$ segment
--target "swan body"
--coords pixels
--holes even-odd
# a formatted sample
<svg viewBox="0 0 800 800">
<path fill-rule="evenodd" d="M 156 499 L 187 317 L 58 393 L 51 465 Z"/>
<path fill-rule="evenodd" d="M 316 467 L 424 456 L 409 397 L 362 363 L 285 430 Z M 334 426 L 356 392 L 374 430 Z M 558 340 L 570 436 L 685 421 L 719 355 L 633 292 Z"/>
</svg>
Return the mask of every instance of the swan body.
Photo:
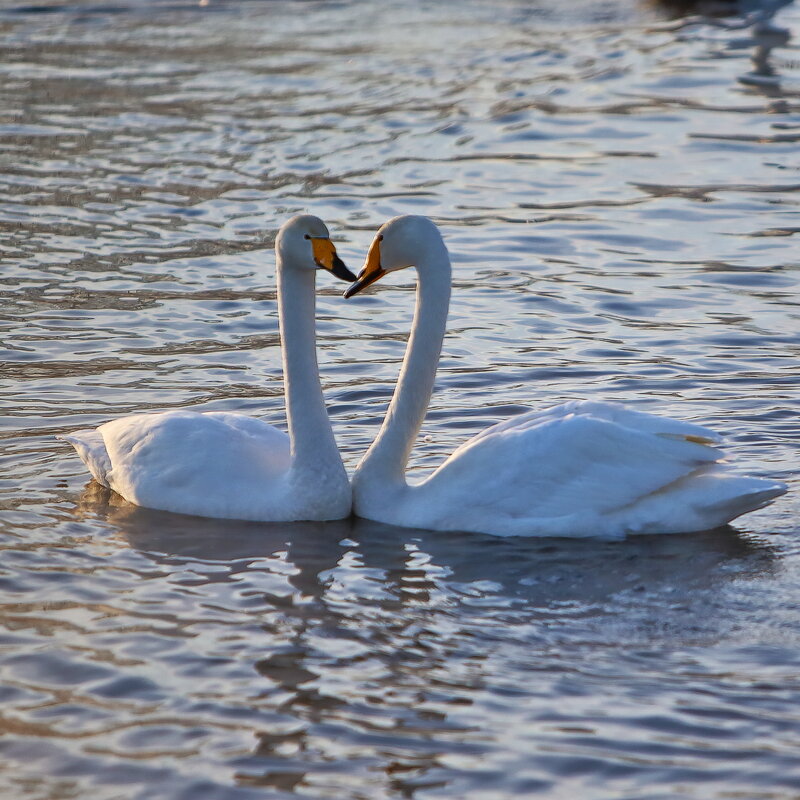
<svg viewBox="0 0 800 800">
<path fill-rule="evenodd" d="M 379 230 L 358 280 L 344 295 L 351 296 L 390 271 L 415 266 L 419 277 L 415 317 L 398 384 L 379 435 L 358 466 L 353 479 L 354 513 L 384 523 L 437 530 L 461 530 L 505 536 L 600 536 L 613 538 L 635 533 L 675 533 L 712 529 L 765 505 L 787 490 L 781 482 L 737 475 L 723 462 L 717 434 L 702 427 L 633 410 L 615 403 L 577 401 L 523 414 L 488 428 L 462 445 L 424 481 L 411 485 L 405 480 L 405 467 L 430 398 L 445 329 L 450 289 L 450 261 L 437 227 L 424 217 L 406 216 L 392 219 Z"/>
<path fill-rule="evenodd" d="M 289 435 L 264 421 L 235 413 L 180 410 L 132 415 L 61 437 L 73 445 L 96 481 L 113 490 L 132 503 L 149 508 L 208 517 L 264 521 L 327 520 L 348 517 L 351 507 L 351 491 L 326 412 L 319 379 L 315 348 L 314 311 L 315 270 L 322 266 L 346 281 L 354 278 L 337 256 L 324 223 L 315 217 L 299 216 L 284 224 L 276 241 L 279 311 L 287 405 Z"/>
</svg>

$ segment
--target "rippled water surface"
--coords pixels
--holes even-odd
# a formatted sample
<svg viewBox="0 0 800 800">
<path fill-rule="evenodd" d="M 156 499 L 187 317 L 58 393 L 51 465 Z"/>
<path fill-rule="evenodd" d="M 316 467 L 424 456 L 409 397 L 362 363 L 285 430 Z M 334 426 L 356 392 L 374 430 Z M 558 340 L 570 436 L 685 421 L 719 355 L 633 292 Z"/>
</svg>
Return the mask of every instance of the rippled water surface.
<svg viewBox="0 0 800 800">
<path fill-rule="evenodd" d="M 3 345 L 0 498 L 0 796 L 4 798 L 331 798 L 631 798 L 784 798 L 800 796 L 800 529 L 796 491 L 723 531 L 621 542 L 522 540 L 392 529 L 363 521 L 273 526 L 204 520 L 136 509 L 90 483 L 76 454 L 54 436 L 141 409 L 234 409 L 284 424 L 272 248 L 275 230 L 290 214 L 308 210 L 327 220 L 344 258 L 356 269 L 378 224 L 399 212 L 425 213 L 440 223 L 454 258 L 455 290 L 437 389 L 413 460 L 415 471 L 431 467 L 467 436 L 513 412 L 581 397 L 608 399 L 710 425 L 726 435 L 729 454 L 753 473 L 795 482 L 798 463 L 800 147 L 800 9 L 789 4 L 759 34 L 736 19 L 692 20 L 657 2 L 200 2 L 4 5 L 0 8 L 0 327 Z M 345 303 L 338 283 L 320 275 L 319 328 L 323 384 L 346 464 L 352 469 L 376 431 L 397 373 L 414 300 L 410 270 Z"/>
</svg>

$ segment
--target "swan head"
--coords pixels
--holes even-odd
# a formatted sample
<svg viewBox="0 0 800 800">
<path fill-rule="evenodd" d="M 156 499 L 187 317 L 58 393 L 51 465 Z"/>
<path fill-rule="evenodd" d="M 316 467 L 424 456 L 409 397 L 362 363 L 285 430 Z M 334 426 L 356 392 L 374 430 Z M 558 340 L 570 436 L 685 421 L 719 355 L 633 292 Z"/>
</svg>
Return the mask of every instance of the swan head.
<svg viewBox="0 0 800 800">
<path fill-rule="evenodd" d="M 365 263 L 356 281 L 344 293 L 345 299 L 353 296 L 388 273 L 409 267 L 419 267 L 425 256 L 433 249 L 443 249 L 444 245 L 441 235 L 436 225 L 428 217 L 413 215 L 402 215 L 394 218 L 385 223 L 378 231 L 369 249 Z"/>
<path fill-rule="evenodd" d="M 356 280 L 356 276 L 350 271 L 339 257 L 331 240 L 327 227 L 318 217 L 310 215 L 299 215 L 290 219 L 281 227 L 276 240 L 276 249 L 280 254 L 282 263 L 289 268 L 300 269 L 325 269 L 341 280 L 352 281 Z"/>
</svg>

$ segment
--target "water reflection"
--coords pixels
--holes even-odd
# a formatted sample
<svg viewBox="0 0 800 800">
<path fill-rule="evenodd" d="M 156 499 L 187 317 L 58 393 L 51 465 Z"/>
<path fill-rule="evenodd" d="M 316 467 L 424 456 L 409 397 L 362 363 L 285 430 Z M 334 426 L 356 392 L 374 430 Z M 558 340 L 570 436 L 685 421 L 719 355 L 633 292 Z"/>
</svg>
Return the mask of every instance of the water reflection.
<svg viewBox="0 0 800 800">
<path fill-rule="evenodd" d="M 772 0 L 772 2 L 766 2 L 746 21 L 752 24 L 750 35 L 747 39 L 734 40 L 729 43 L 730 49 L 753 48 L 752 62 L 754 70 L 738 78 L 742 84 L 756 88 L 768 97 L 782 97 L 799 93 L 782 86 L 783 77 L 773 61 L 773 51 L 778 48 L 786 47 L 792 38 L 790 30 L 775 23 L 772 18 L 781 8 L 789 4 L 793 0 Z"/>
<path fill-rule="evenodd" d="M 358 519 L 326 523 L 265 524 L 201 519 L 142 509 L 91 482 L 74 513 L 120 535 L 169 585 L 170 593 L 149 591 L 144 597 L 161 596 L 160 614 L 185 627 L 186 651 L 169 661 L 180 672 L 200 656 L 208 661 L 197 691 L 216 682 L 214 658 L 225 652 L 225 638 L 235 639 L 237 663 L 259 677 L 235 702 L 253 709 L 239 712 L 238 721 L 252 729 L 256 745 L 229 760 L 239 785 L 336 798 L 353 779 L 411 796 L 422 787 L 455 785 L 472 771 L 471 759 L 502 763 L 508 743 L 494 741 L 488 731 L 516 724 L 533 712 L 528 699 L 554 691 L 568 695 L 628 661 L 649 663 L 651 655 L 717 639 L 727 631 L 726 585 L 770 575 L 779 560 L 772 546 L 729 528 L 702 534 L 632 538 L 623 542 L 512 539 L 404 529 Z M 524 727 L 532 765 L 548 770 L 564 756 L 548 731 L 556 722 L 550 710 L 543 721 Z M 581 735 L 584 748 L 609 747 L 602 720 Z M 182 712 L 188 725 L 201 698 L 192 690 Z M 644 749 L 634 772 L 653 760 Z M 226 692 L 233 697 L 242 691 L 235 680 Z M 537 753 L 540 736 L 552 744 Z M 209 719 L 192 723 L 208 729 Z"/>
<path fill-rule="evenodd" d="M 0 71 L 8 97 L 0 116 L 0 208 L 4 410 L 0 484 L 0 700 L 0 796 L 215 800 L 432 797 L 632 797 L 789 796 L 796 792 L 800 570 L 797 493 L 742 521 L 756 531 L 785 533 L 770 540 L 733 530 L 616 543 L 512 540 L 392 529 L 357 521 L 321 526 L 263 526 L 179 518 L 118 505 L 112 496 L 80 495 L 88 475 L 76 456 L 52 437 L 142 409 L 232 410 L 284 422 L 271 249 L 272 235 L 289 215 L 306 210 L 325 218 L 355 264 L 385 218 L 419 212 L 439 219 L 454 257 L 456 285 L 437 388 L 413 466 L 428 469 L 468 436 L 514 411 L 590 396 L 709 425 L 726 436 L 732 457 L 755 473 L 796 483 L 798 429 L 796 292 L 798 209 L 793 46 L 754 28 L 760 3 L 736 18 L 685 17 L 664 24 L 664 5 L 640 0 L 554 2 L 294 2 L 157 0 L 107 6 L 80 2 L 0 8 Z M 413 305 L 411 278 L 350 306 L 331 288 L 318 294 L 321 374 L 344 458 L 351 469 L 376 433 L 397 374 Z M 738 81 L 746 72 L 771 70 L 781 96 Z M 773 25 L 798 31 L 797 3 L 775 15 Z"/>
<path fill-rule="evenodd" d="M 502 605 L 521 599 L 529 609 L 547 609 L 551 604 L 568 602 L 598 608 L 622 592 L 653 592 L 664 586 L 677 591 L 706 590 L 732 573 L 723 569 L 731 562 L 737 562 L 736 574 L 758 575 L 771 569 L 775 555 L 772 546 L 728 527 L 699 534 L 630 537 L 625 543 L 591 540 L 502 538 L 478 534 L 428 531 L 396 527 L 355 517 L 333 522 L 255 523 L 184 516 L 137 507 L 92 481 L 85 490 L 75 511 L 78 516 L 90 515 L 122 534 L 132 547 L 163 565 L 182 564 L 189 560 L 229 565 L 229 570 L 209 573 L 208 581 L 235 580 L 239 573 L 278 555 L 293 569 L 285 573 L 286 581 L 304 598 L 325 603 L 336 567 L 364 571 L 378 577 L 391 603 L 436 603 L 437 592 L 443 591 L 468 602 L 475 596 Z"/>
</svg>

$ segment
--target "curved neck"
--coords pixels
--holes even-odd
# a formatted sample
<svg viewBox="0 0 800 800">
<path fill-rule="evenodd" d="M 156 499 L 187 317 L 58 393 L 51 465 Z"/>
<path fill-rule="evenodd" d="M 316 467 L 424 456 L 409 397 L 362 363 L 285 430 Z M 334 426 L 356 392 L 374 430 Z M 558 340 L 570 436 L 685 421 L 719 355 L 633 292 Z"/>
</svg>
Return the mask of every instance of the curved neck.
<svg viewBox="0 0 800 800">
<path fill-rule="evenodd" d="M 277 263 L 277 279 L 280 334 L 281 338 L 287 417 L 293 466 L 299 469 L 341 462 L 325 405 L 320 382 L 316 351 L 315 314 L 315 271 L 286 268 L 279 253 Z"/>
<path fill-rule="evenodd" d="M 430 248 L 418 265 L 418 284 L 415 310 L 411 333 L 395 391 L 379 434 L 359 465 L 357 472 L 380 484 L 405 484 L 405 469 L 415 440 L 424 420 L 433 389 L 438 362 L 445 333 L 450 294 L 451 274 L 450 261 L 444 244 L 440 240 L 435 247 Z"/>
</svg>

